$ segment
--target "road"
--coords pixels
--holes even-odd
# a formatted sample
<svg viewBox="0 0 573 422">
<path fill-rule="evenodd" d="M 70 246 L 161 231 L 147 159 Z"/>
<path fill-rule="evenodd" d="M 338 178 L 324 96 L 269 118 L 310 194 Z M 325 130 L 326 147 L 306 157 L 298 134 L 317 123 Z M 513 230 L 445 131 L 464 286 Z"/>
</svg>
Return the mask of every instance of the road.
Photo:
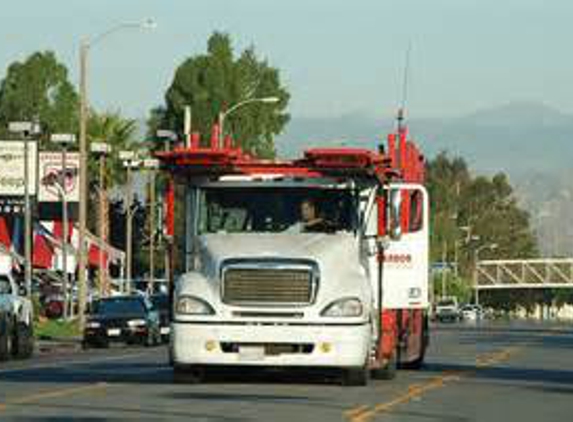
<svg viewBox="0 0 573 422">
<path fill-rule="evenodd" d="M 37 358 L 26 362 L 11 362 L 0 365 L 0 421 L 54 421 L 185 420 L 223 422 L 269 421 L 452 421 L 571 421 L 573 413 L 573 328 L 519 323 L 507 324 L 484 324 L 480 326 L 468 324 L 435 326 L 426 367 L 420 371 L 401 371 L 394 381 L 373 381 L 369 387 L 341 387 L 318 373 L 312 376 L 243 371 L 239 374 L 217 374 L 203 385 L 172 385 L 165 349 L 116 348 Z"/>
</svg>

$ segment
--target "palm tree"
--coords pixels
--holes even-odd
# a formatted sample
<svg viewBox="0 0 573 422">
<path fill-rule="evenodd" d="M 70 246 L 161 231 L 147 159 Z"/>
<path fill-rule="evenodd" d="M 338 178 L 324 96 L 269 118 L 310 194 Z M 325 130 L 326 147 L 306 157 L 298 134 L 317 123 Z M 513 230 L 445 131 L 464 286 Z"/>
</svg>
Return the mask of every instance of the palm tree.
<svg viewBox="0 0 573 422">
<path fill-rule="evenodd" d="M 105 183 L 108 188 L 113 188 L 123 183 L 125 178 L 125 172 L 119 159 L 117 153 L 122 150 L 134 148 L 137 125 L 136 120 L 123 118 L 118 112 L 107 112 L 100 114 L 92 113 L 88 122 L 88 142 L 105 142 L 111 147 L 112 153 L 106 159 L 106 164 Z M 97 158 L 94 154 L 90 155 L 88 170 L 90 182 L 90 186 L 93 186 L 92 181 L 98 181 L 98 175 Z"/>
</svg>

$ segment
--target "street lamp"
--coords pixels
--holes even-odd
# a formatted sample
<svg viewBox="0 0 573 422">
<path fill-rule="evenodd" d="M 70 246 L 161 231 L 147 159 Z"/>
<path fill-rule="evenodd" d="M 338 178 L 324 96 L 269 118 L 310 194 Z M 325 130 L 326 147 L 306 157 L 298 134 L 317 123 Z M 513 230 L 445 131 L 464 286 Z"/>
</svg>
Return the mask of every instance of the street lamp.
<svg viewBox="0 0 573 422">
<path fill-rule="evenodd" d="M 28 159 L 29 139 L 31 135 L 37 135 L 41 133 L 40 124 L 33 122 L 23 121 L 21 122 L 10 122 L 8 126 L 8 131 L 15 133 L 19 133 L 23 138 L 24 142 L 24 210 L 25 214 L 24 218 L 25 228 L 25 283 L 27 296 L 31 298 L 32 282 L 32 227 L 29 190 L 29 172 L 30 172 Z"/>
<path fill-rule="evenodd" d="M 225 111 L 220 113 L 219 114 L 219 141 L 220 145 L 224 139 L 224 123 L 226 118 L 232 113 L 239 108 L 245 105 L 253 103 L 262 103 L 271 104 L 276 103 L 281 100 L 277 97 L 271 96 L 273 97 L 253 98 L 244 100 L 234 105 Z"/>
<path fill-rule="evenodd" d="M 156 221 L 155 209 L 156 195 L 156 180 L 155 173 L 157 168 L 159 168 L 159 160 L 152 158 L 143 159 L 143 167 L 149 171 L 148 175 L 149 179 L 148 181 L 149 185 L 149 261 L 149 273 L 148 292 L 153 293 L 154 289 L 153 282 L 154 284 L 155 268 L 155 243 Z"/>
<path fill-rule="evenodd" d="M 132 234 L 132 217 L 134 213 L 132 209 L 133 197 L 133 191 L 132 168 L 138 167 L 140 163 L 136 158 L 136 153 L 133 151 L 119 151 L 119 158 L 123 163 L 123 165 L 127 170 L 125 200 L 126 226 L 126 236 L 125 243 L 126 252 L 125 275 L 124 292 L 128 293 L 130 289 L 132 276 L 132 249 L 133 245 Z"/>
<path fill-rule="evenodd" d="M 80 62 L 80 108 L 79 112 L 80 116 L 79 146 L 80 156 L 80 179 L 79 236 L 78 288 L 79 292 L 79 317 L 80 327 L 83 327 L 85 320 L 86 294 L 87 293 L 86 284 L 86 250 L 85 246 L 87 213 L 87 141 L 86 137 L 87 129 L 87 117 L 88 112 L 87 107 L 88 102 L 87 95 L 87 57 L 90 48 L 112 34 L 122 29 L 133 28 L 153 29 L 156 25 L 152 20 L 148 19 L 138 23 L 123 23 L 115 26 L 91 39 L 85 39 L 81 41 L 79 58 Z"/>
<path fill-rule="evenodd" d="M 69 307 L 70 302 L 68 298 L 68 288 L 67 247 L 69 235 L 68 222 L 67 196 L 66 193 L 66 179 L 68 174 L 67 163 L 67 145 L 77 142 L 74 134 L 63 134 L 52 134 L 50 138 L 52 142 L 60 144 L 62 148 L 62 165 L 59 177 L 52 181 L 52 186 L 55 186 L 62 199 L 62 223 L 63 227 L 62 252 L 63 289 L 65 295 L 64 318 L 66 319 L 71 313 Z M 73 304 L 70 308 L 73 309 Z"/>
<path fill-rule="evenodd" d="M 92 142 L 90 146 L 90 151 L 96 155 L 98 159 L 99 175 L 99 211 L 98 236 L 100 240 L 99 255 L 99 285 L 100 297 L 104 297 L 107 292 L 107 265 L 104 265 L 104 253 L 103 248 L 107 243 L 107 228 L 106 193 L 105 174 L 106 156 L 109 155 L 112 149 L 110 145 L 104 142 Z"/>
<path fill-rule="evenodd" d="M 475 249 L 474 254 L 474 274 L 473 279 L 474 277 L 475 300 L 475 304 L 479 306 L 479 292 L 477 267 L 479 260 L 479 253 L 483 250 L 494 250 L 498 248 L 498 243 L 492 243 L 490 244 L 486 244 L 479 247 Z"/>
</svg>

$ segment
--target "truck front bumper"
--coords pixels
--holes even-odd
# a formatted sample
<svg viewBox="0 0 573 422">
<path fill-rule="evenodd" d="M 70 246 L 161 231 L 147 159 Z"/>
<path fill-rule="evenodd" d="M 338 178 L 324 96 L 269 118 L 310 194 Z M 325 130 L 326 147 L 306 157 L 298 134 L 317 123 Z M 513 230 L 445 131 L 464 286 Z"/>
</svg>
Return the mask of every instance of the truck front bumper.
<svg viewBox="0 0 573 422">
<path fill-rule="evenodd" d="M 175 321 L 172 325 L 171 354 L 176 365 L 240 365 L 273 366 L 330 367 L 360 367 L 364 365 L 370 352 L 372 329 L 369 323 L 350 325 L 296 325 L 220 324 L 184 322 Z"/>
</svg>

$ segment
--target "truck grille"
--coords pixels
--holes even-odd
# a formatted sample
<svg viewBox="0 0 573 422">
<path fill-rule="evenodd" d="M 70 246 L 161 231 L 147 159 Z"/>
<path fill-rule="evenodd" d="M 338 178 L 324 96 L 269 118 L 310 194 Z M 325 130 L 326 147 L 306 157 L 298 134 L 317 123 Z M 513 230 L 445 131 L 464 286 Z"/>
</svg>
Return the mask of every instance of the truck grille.
<svg viewBox="0 0 573 422">
<path fill-rule="evenodd" d="M 313 275 L 311 269 L 267 268 L 231 268 L 224 270 L 223 291 L 223 302 L 237 304 L 258 304 L 281 305 L 285 304 L 302 305 L 311 303 L 313 299 Z"/>
</svg>

